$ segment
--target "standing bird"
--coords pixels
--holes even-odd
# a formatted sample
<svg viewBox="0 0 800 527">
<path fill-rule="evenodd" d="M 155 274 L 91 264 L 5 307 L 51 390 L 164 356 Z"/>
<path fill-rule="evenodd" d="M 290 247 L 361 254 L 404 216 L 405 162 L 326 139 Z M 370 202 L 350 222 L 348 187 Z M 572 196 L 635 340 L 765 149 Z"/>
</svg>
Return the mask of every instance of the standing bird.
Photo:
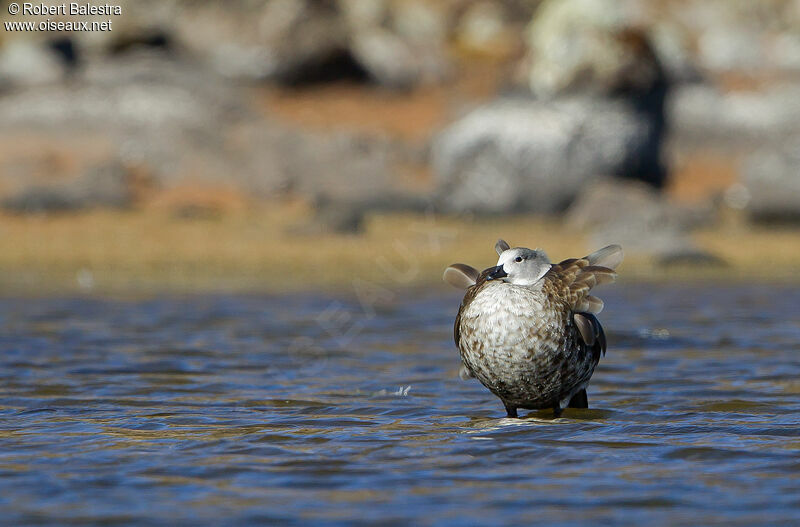
<svg viewBox="0 0 800 527">
<path fill-rule="evenodd" d="M 596 316 L 603 308 L 603 300 L 588 294 L 594 286 L 615 281 L 615 269 L 624 257 L 619 245 L 610 245 L 582 258 L 572 258 L 553 265 L 541 249 L 512 248 L 502 239 L 494 247 L 499 255 L 497 265 L 480 272 L 466 264 L 453 264 L 445 270 L 444 278 L 448 283 L 467 290 L 455 320 L 454 337 L 462 359 L 462 376 L 473 376 L 503 401 L 508 417 L 518 417 L 517 408 L 534 409 L 552 408 L 557 418 L 566 407 L 589 408 L 586 387 L 606 347 L 605 333 Z"/>
</svg>

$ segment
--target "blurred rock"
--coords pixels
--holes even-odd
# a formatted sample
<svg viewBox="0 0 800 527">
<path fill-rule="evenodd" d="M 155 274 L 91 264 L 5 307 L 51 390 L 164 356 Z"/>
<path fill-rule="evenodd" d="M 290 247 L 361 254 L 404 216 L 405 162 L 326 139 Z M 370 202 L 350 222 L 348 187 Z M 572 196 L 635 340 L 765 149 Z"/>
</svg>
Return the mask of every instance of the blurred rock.
<svg viewBox="0 0 800 527">
<path fill-rule="evenodd" d="M 299 136 L 295 146 L 296 154 L 286 157 L 287 173 L 291 176 L 291 192 L 311 198 L 316 212 L 313 223 L 307 230 L 318 232 L 339 232 L 354 233 L 362 230 L 365 214 L 376 211 L 394 211 L 423 210 L 429 201 L 426 194 L 418 190 L 408 190 L 398 181 L 397 167 L 406 163 L 412 154 L 393 141 L 376 138 L 343 134 L 335 137 L 304 134 Z"/>
<path fill-rule="evenodd" d="M 472 2 L 461 15 L 455 27 L 455 40 L 461 50 L 483 56 L 501 59 L 508 57 L 515 53 L 522 43 L 521 32 L 521 27 L 513 22 L 515 18 L 511 12 L 507 2 L 484 1 Z"/>
<path fill-rule="evenodd" d="M 440 77 L 446 66 L 444 51 L 444 26 L 439 11 L 423 2 L 390 3 L 382 0 L 367 2 L 356 0 L 325 1 L 299 0 L 274 0 L 266 3 L 245 2 L 193 4 L 174 19 L 176 38 L 193 53 L 205 60 L 221 73 L 232 77 L 274 80 L 291 85 L 337 80 L 369 80 L 391 88 L 403 88 Z"/>
<path fill-rule="evenodd" d="M 712 210 L 705 208 L 695 209 L 677 206 L 667 200 L 652 188 L 639 182 L 612 180 L 600 180 L 585 187 L 565 216 L 566 223 L 573 228 L 590 234 L 594 242 L 599 244 L 620 243 L 627 251 L 655 255 L 660 258 L 689 261 L 688 255 L 698 256 L 701 252 L 686 235 L 690 229 L 708 223 L 712 217 Z"/>
<path fill-rule="evenodd" d="M 412 0 L 393 2 L 385 0 L 272 0 L 265 2 L 234 0 L 223 2 L 198 2 L 186 0 L 118 0 L 124 15 L 114 20 L 113 32 L 75 32 L 63 37 L 81 59 L 89 63 L 139 49 L 154 48 L 179 54 L 183 59 L 198 61 L 227 77 L 241 79 L 269 80 L 291 85 L 342 80 L 370 81 L 392 88 L 399 88 L 442 79 L 449 69 L 445 50 L 447 33 L 447 6 Z M 46 72 L 48 80 L 58 69 L 39 67 L 41 50 L 46 49 L 47 37 L 37 34 L 34 38 L 26 39 L 13 35 L 9 42 L 21 44 L 19 48 L 9 50 L 8 66 L 17 76 L 24 75 L 37 79 Z M 31 58 L 32 69 L 26 72 L 19 67 Z"/>
<path fill-rule="evenodd" d="M 306 2 L 281 1 L 265 3 L 257 2 L 234 1 L 225 3 L 213 2 L 195 2 L 189 9 L 183 9 L 173 17 L 172 29 L 176 39 L 192 55 L 224 76 L 237 78 L 262 79 L 276 75 L 279 70 L 287 71 L 291 66 L 281 63 L 279 47 L 283 41 L 290 45 L 291 32 L 300 22 Z M 298 55 L 310 53 L 307 49 L 298 49 Z M 298 31 L 298 39 L 303 39 L 303 33 Z M 322 48 L 327 42 L 317 44 Z"/>
<path fill-rule="evenodd" d="M 738 71 L 748 75 L 763 74 L 789 68 L 800 63 L 800 49 L 796 46 L 800 35 L 800 10 L 795 0 L 763 0 L 756 2 L 736 0 L 694 0 L 679 3 L 671 7 L 665 15 L 683 25 L 687 31 L 696 36 L 696 59 L 699 66 L 711 74 L 718 74 Z"/>
<path fill-rule="evenodd" d="M 91 168 L 87 173 L 73 181 L 61 181 L 47 186 L 39 185 L 32 185 L 4 199 L 2 205 L 4 209 L 14 212 L 34 213 L 75 211 L 96 208 L 126 208 L 132 204 L 133 198 L 128 171 L 119 164 Z"/>
<path fill-rule="evenodd" d="M 501 100 L 477 109 L 445 130 L 435 141 L 431 155 L 437 176 L 439 201 L 445 210 L 461 212 L 501 213 L 528 211 L 553 214 L 562 211 L 574 200 L 583 185 L 599 176 L 616 176 L 647 181 L 655 186 L 661 186 L 666 175 L 659 156 L 665 127 L 664 108 L 667 80 L 647 33 L 636 24 L 635 1 L 597 0 L 544 0 L 526 30 L 528 83 L 531 90 L 540 100 Z"/>
<path fill-rule="evenodd" d="M 759 91 L 744 91 L 724 93 L 709 86 L 691 85 L 674 90 L 667 103 L 671 131 L 680 139 L 692 142 L 699 140 L 729 143 L 771 143 L 789 133 L 800 131 L 800 83 L 779 83 Z"/>
<path fill-rule="evenodd" d="M 12 93 L 0 99 L 0 138 L 9 145 L 35 135 L 40 137 L 41 146 L 35 153 L 45 157 L 51 151 L 66 151 L 80 138 L 103 137 L 114 146 L 111 154 L 124 166 L 144 166 L 158 185 L 171 186 L 186 178 L 210 181 L 220 181 L 231 177 L 230 171 L 238 166 L 237 153 L 224 142 L 224 133 L 232 123 L 244 119 L 247 113 L 240 89 L 222 82 L 189 65 L 150 54 L 135 54 L 113 60 L 91 63 L 67 85 L 44 86 Z M 93 151 L 72 150 L 76 160 L 93 157 Z"/>
<path fill-rule="evenodd" d="M 494 102 L 475 110 L 443 131 L 435 140 L 432 147 L 432 160 L 437 180 L 437 200 L 444 210 L 458 212 L 499 213 L 526 211 L 551 214 L 563 211 L 576 197 L 587 183 L 599 176 L 619 176 L 661 183 L 663 175 L 659 152 L 664 124 L 626 101 L 583 97 L 572 97 L 543 102 L 526 99 L 507 99 Z"/>
<path fill-rule="evenodd" d="M 392 200 L 385 201 L 387 196 L 403 192 L 403 188 L 396 175 L 397 166 L 404 164 L 414 152 L 406 152 L 402 144 L 389 139 L 342 132 L 335 134 L 308 132 L 270 121 L 244 123 L 232 127 L 230 146 L 235 148 L 237 159 L 230 161 L 239 173 L 234 177 L 228 173 L 229 178 L 260 196 L 273 196 L 277 193 L 290 193 L 306 197 L 317 203 L 333 206 L 343 203 L 358 207 L 382 208 L 391 204 Z"/>
<path fill-rule="evenodd" d="M 420 212 L 428 210 L 430 203 L 425 195 L 392 188 L 386 188 L 376 195 L 370 195 L 356 192 L 351 196 L 333 196 L 329 194 L 317 194 L 313 203 L 315 214 L 311 221 L 295 231 L 300 234 L 314 234 L 335 232 L 353 234 L 362 232 L 367 214 L 374 212 L 405 211 L 415 211 Z"/>
<path fill-rule="evenodd" d="M 26 87 L 53 83 L 62 79 L 66 70 L 63 62 L 55 51 L 39 42 L 32 40 L 23 40 L 19 39 L 9 41 L 0 47 L 0 88 L 7 87 Z"/>
<path fill-rule="evenodd" d="M 335 136 L 308 135 L 299 139 L 297 155 L 292 156 L 289 171 L 294 180 L 293 189 L 307 195 L 311 194 L 329 201 L 369 201 L 379 199 L 392 188 L 393 173 L 386 168 L 399 163 L 398 151 L 391 142 L 357 135 L 343 134 Z"/>
<path fill-rule="evenodd" d="M 306 226 L 303 233 L 335 232 L 342 233 L 358 233 L 363 229 L 365 212 L 364 210 L 342 202 L 334 202 L 330 203 L 317 203 L 315 207 L 315 214 L 312 224 Z"/>
<path fill-rule="evenodd" d="M 272 2 L 265 4 L 262 12 L 255 16 L 258 21 L 257 32 L 258 39 L 272 58 L 272 70 L 264 77 L 290 84 L 300 84 L 344 78 L 358 77 L 363 74 L 354 62 L 348 47 L 348 32 L 339 10 L 334 2 L 317 2 L 300 0 L 291 2 L 283 1 Z"/>
<path fill-rule="evenodd" d="M 650 186 L 637 181 L 625 181 L 601 178 L 582 189 L 581 194 L 565 215 L 565 222 L 577 230 L 589 230 L 620 222 L 629 223 L 634 218 L 641 218 L 645 224 L 661 228 L 672 228 L 683 231 L 709 223 L 714 215 L 709 207 L 691 207 L 672 203 Z"/>
<path fill-rule="evenodd" d="M 763 59 L 759 44 L 761 36 L 757 31 L 734 27 L 719 26 L 710 28 L 699 36 L 698 45 L 700 63 L 705 67 L 712 70 L 744 70 L 761 67 L 760 61 Z"/>
<path fill-rule="evenodd" d="M 385 197 L 403 192 L 395 170 L 417 154 L 398 141 L 352 133 L 307 132 L 277 120 L 257 106 L 248 90 L 194 65 L 151 53 L 136 53 L 90 64 L 68 85 L 45 86 L 9 94 L 0 99 L 0 189 L 19 189 L 29 183 L 44 184 L 43 189 L 36 188 L 34 195 L 15 196 L 8 204 L 17 210 L 76 208 L 72 194 L 49 190 L 51 179 L 73 180 L 82 167 L 109 161 L 135 168 L 147 176 L 152 185 L 163 191 L 189 183 L 206 187 L 229 187 L 259 198 L 277 198 L 291 192 L 312 200 L 325 199 L 329 202 L 366 204 L 370 207 L 383 207 L 394 203 Z M 35 147 L 30 145 L 30 137 L 38 137 Z M 23 145 L 19 155 L 12 145 Z"/>
<path fill-rule="evenodd" d="M 625 91 L 649 91 L 662 77 L 661 67 L 644 31 L 636 26 L 636 3 L 631 1 L 607 0 L 547 0 L 542 3 L 526 31 L 528 77 L 530 89 L 539 96 L 548 97 L 563 93 L 576 91 L 609 94 Z"/>
<path fill-rule="evenodd" d="M 647 40 L 672 80 L 685 78 L 697 69 L 711 76 L 740 73 L 750 76 L 800 71 L 800 11 L 795 0 L 683 0 L 679 2 L 649 2 L 645 0 L 449 0 L 441 3 L 418 0 L 291 0 L 204 2 L 185 0 L 117 0 L 125 15 L 115 19 L 113 32 L 76 32 L 67 36 L 79 55 L 89 62 L 139 47 L 157 47 L 175 51 L 211 66 L 218 72 L 234 78 L 275 80 L 292 84 L 317 79 L 352 79 L 354 75 L 393 87 L 404 87 L 441 79 L 448 71 L 447 47 L 454 43 L 460 49 L 500 59 L 516 56 L 522 42 L 527 46 L 526 66 L 529 86 L 539 96 L 573 91 L 577 87 L 597 93 L 607 93 L 632 84 L 637 90 L 652 77 L 652 58 L 640 43 Z M 8 42 L 45 41 L 54 35 L 3 35 Z M 2 9 L 0 18 L 7 20 L 10 16 Z M 392 57 L 401 57 L 402 63 L 395 65 Z"/>
<path fill-rule="evenodd" d="M 11 94 L 0 100 L 1 127 L 8 128 L 15 126 L 41 127 L 74 125 L 79 130 L 88 125 L 110 130 L 127 127 L 146 126 L 211 127 L 227 113 L 242 108 L 239 90 L 231 85 L 225 84 L 190 65 L 152 54 L 143 53 L 128 56 L 123 59 L 94 62 L 68 85 L 53 86 Z"/>
<path fill-rule="evenodd" d="M 402 39 L 388 31 L 380 29 L 361 31 L 354 35 L 351 47 L 354 59 L 367 71 L 374 80 L 383 85 L 394 88 L 410 88 L 417 82 L 421 74 L 417 58 L 412 50 Z"/>
<path fill-rule="evenodd" d="M 479 108 L 452 124 L 431 143 L 437 202 L 443 210 L 462 212 L 562 212 L 598 176 L 617 176 L 661 186 L 666 175 L 661 161 L 667 84 L 679 82 L 666 110 L 678 148 L 691 150 L 721 144 L 723 153 L 765 147 L 748 160 L 741 183 L 724 198 L 752 210 L 753 218 L 781 217 L 793 205 L 776 187 L 795 188 L 791 182 L 768 174 L 791 173 L 794 153 L 777 149 L 784 137 L 800 134 L 800 3 L 795 0 L 687 0 L 675 3 L 640 0 L 449 0 L 441 3 L 418 0 L 289 0 L 210 2 L 179 0 L 120 0 L 124 12 L 113 32 L 54 35 L 3 35 L 0 50 L 0 88 L 7 87 L 0 100 L 0 193 L 20 199 L 22 188 L 35 188 L 40 198 L 21 201 L 55 209 L 74 198 L 54 197 L 44 173 L 67 174 L 54 180 L 75 181 L 91 167 L 116 164 L 147 174 L 158 188 L 169 189 L 188 182 L 231 186 L 249 196 L 272 197 L 295 193 L 320 205 L 321 222 L 342 230 L 356 229 L 365 210 L 419 207 L 426 189 L 403 189 L 398 167 L 419 161 L 405 142 L 369 134 L 343 132 L 337 121 L 333 131 L 306 130 L 283 120 L 241 80 L 264 79 L 292 86 L 343 80 L 374 83 L 394 89 L 408 89 L 447 77 L 451 45 L 503 62 L 525 54 L 526 81 L 536 98 L 504 98 Z M 454 107 L 486 90 L 469 73 L 451 93 Z M 441 93 L 427 94 L 429 105 L 443 106 Z M 510 71 L 506 62 L 494 71 Z M 409 111 L 408 123 L 419 116 Z"/>
<path fill-rule="evenodd" d="M 766 148 L 756 152 L 746 159 L 742 181 L 748 193 L 745 208 L 754 221 L 773 223 L 782 222 L 800 224 L 800 135 L 779 148 Z"/>
<path fill-rule="evenodd" d="M 693 53 L 693 39 L 688 31 L 673 20 L 657 18 L 648 26 L 647 37 L 666 77 L 672 85 L 683 83 L 698 82 L 702 78 Z"/>
<path fill-rule="evenodd" d="M 140 46 L 146 48 L 151 47 L 164 48 L 172 45 L 173 27 L 174 22 L 183 12 L 180 0 L 116 0 L 113 5 L 121 6 L 123 15 L 112 18 L 112 31 L 69 32 L 69 37 L 73 42 L 79 54 L 91 62 L 125 50 L 129 50 Z"/>
<path fill-rule="evenodd" d="M 416 83 L 421 85 L 441 82 L 450 74 L 451 66 L 447 51 L 448 44 L 447 39 L 447 3 L 429 2 L 418 0 L 389 3 L 390 9 L 390 19 L 387 27 L 408 45 L 417 62 L 418 77 Z"/>
</svg>

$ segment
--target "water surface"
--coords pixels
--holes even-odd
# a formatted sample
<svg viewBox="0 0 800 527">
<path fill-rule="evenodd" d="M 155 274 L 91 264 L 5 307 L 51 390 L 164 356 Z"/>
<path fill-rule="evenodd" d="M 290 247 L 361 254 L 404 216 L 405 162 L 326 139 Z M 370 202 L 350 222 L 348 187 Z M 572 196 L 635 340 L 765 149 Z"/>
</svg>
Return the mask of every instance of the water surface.
<svg viewBox="0 0 800 527">
<path fill-rule="evenodd" d="M 144 300 L 48 299 L 0 301 L 0 522 L 7 524 L 144 524 L 179 525 L 256 523 L 342 525 L 586 524 L 643 525 L 797 525 L 800 519 L 800 287 L 638 286 L 605 289 L 606 310 L 601 316 L 611 342 L 589 388 L 590 410 L 568 410 L 556 421 L 549 412 L 535 412 L 521 420 L 505 419 L 501 403 L 474 381 L 461 381 L 451 333 L 458 293 L 399 294 L 381 307 L 363 306 L 356 300 L 319 297 L 219 296 Z"/>
</svg>

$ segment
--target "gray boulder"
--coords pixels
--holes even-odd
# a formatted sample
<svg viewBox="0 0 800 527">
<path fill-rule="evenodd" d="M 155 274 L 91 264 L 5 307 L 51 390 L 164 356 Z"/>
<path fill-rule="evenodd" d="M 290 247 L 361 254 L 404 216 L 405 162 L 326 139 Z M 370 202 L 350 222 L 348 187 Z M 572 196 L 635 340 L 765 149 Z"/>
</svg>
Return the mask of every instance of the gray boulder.
<svg viewBox="0 0 800 527">
<path fill-rule="evenodd" d="M 453 29 L 453 36 L 456 44 L 464 51 L 484 56 L 494 57 L 502 59 L 510 56 L 517 51 L 522 31 L 519 20 L 530 20 L 531 13 L 521 9 L 510 2 L 496 2 L 488 0 L 480 0 L 473 3 L 466 4 L 462 13 L 456 19 Z"/>
<path fill-rule="evenodd" d="M 585 97 L 571 97 L 546 102 L 527 99 L 507 99 L 494 102 L 473 111 L 442 132 L 433 143 L 431 156 L 437 183 L 437 201 L 443 210 L 454 212 L 505 213 L 525 211 L 550 214 L 563 211 L 579 194 L 583 186 L 598 176 L 617 176 L 660 180 L 663 175 L 659 150 L 662 132 L 661 124 L 626 101 Z"/>
<path fill-rule="evenodd" d="M 753 220 L 761 222 L 777 222 L 800 223 L 800 136 L 789 142 L 781 148 L 760 150 L 746 158 L 742 181 L 748 193 L 745 208 Z"/>
<path fill-rule="evenodd" d="M 54 83 L 61 80 L 65 72 L 65 67 L 55 52 L 38 42 L 16 39 L 0 45 L 0 88 L 26 87 Z"/>
<path fill-rule="evenodd" d="M 155 47 L 201 63 L 225 77 L 252 80 L 269 80 L 291 85 L 333 80 L 366 80 L 392 88 L 401 88 L 441 79 L 448 71 L 446 47 L 448 6 L 422 2 L 391 2 L 387 0 L 293 0 L 202 2 L 179 0 L 118 0 L 124 16 L 113 17 L 113 32 L 75 32 L 62 37 L 74 47 L 81 63 L 90 63 L 134 49 Z M 11 36 L 0 44 L 0 88 L 5 77 L 24 83 L 39 83 L 56 79 L 64 67 L 48 58 L 48 42 L 54 37 L 44 32 L 31 36 Z M 0 19 L 10 18 L 3 8 Z"/>
<path fill-rule="evenodd" d="M 237 78 L 268 79 L 291 85 L 341 79 L 368 80 L 392 88 L 403 88 L 440 77 L 446 68 L 444 14 L 426 3 L 391 3 L 384 0 L 345 0 L 321 2 L 310 0 L 274 0 L 270 2 L 250 2 L 239 0 L 225 3 L 195 3 L 181 7 L 181 13 L 173 18 L 176 40 L 223 75 Z"/>
<path fill-rule="evenodd" d="M 407 88 L 413 86 L 420 77 L 420 66 L 413 49 L 394 33 L 381 29 L 373 29 L 373 30 L 361 31 L 354 35 L 350 49 L 357 62 L 368 71 L 374 80 L 383 85 L 398 88 Z"/>
<path fill-rule="evenodd" d="M 538 8 L 525 33 L 527 52 L 524 63 L 529 89 L 537 98 L 502 99 L 477 109 L 452 125 L 435 139 L 432 149 L 432 160 L 438 184 L 438 202 L 444 210 L 457 212 L 504 213 L 525 211 L 550 214 L 563 211 L 577 196 L 582 186 L 599 176 L 616 176 L 646 181 L 658 187 L 664 183 L 665 171 L 661 162 L 661 146 L 665 129 L 664 108 L 667 80 L 659 58 L 646 33 L 636 25 L 627 7 L 632 3 L 612 0 L 547 0 Z"/>
<path fill-rule="evenodd" d="M 450 73 L 449 62 L 446 57 L 446 6 L 423 2 L 387 2 L 383 0 L 340 0 L 339 5 L 346 23 L 348 35 L 348 50 L 358 65 L 364 69 L 372 81 L 390 88 L 408 88 L 415 85 L 438 82 Z"/>
<path fill-rule="evenodd" d="M 703 85 L 687 85 L 673 90 L 667 100 L 667 112 L 670 117 L 670 129 L 679 141 L 694 144 L 698 141 L 736 145 L 771 144 L 800 129 L 800 83 L 783 82 L 771 85 L 761 90 L 744 91 L 724 93 L 712 87 Z"/>
<path fill-rule="evenodd" d="M 68 84 L 43 86 L 10 93 L 0 99 L 0 139 L 5 144 L 24 143 L 25 137 L 38 136 L 41 144 L 31 157 L 47 158 L 61 152 L 71 152 L 75 165 L 83 167 L 99 163 L 141 167 L 160 186 L 169 187 L 189 178 L 209 183 L 230 182 L 230 178 L 250 177 L 237 170 L 251 145 L 238 143 L 227 137 L 235 123 L 243 121 L 252 112 L 247 105 L 243 90 L 185 63 L 165 59 L 157 54 L 137 54 L 110 60 L 91 63 Z M 8 167 L 20 165 L 19 155 L 12 151 L 0 159 L 0 178 L 26 179 Z M 264 187 L 279 188 L 284 178 L 274 170 L 264 169 L 259 175 Z M 69 179 L 77 175 L 64 173 L 64 178 Z M 61 177 L 54 172 L 53 179 Z"/>
<path fill-rule="evenodd" d="M 635 18 L 636 2 L 629 0 L 546 0 L 540 6 L 525 33 L 527 52 L 525 61 L 529 87 L 533 93 L 544 98 L 575 91 L 609 94 L 624 90 L 647 91 L 651 85 L 660 81 L 662 73 L 660 63 L 646 35 Z"/>
<path fill-rule="evenodd" d="M 679 19 L 697 38 L 695 46 L 698 64 L 705 70 L 713 74 L 738 71 L 751 75 L 786 70 L 797 71 L 800 66 L 800 10 L 797 3 L 791 0 L 763 0 L 756 2 L 721 0 L 696 0 L 689 2 L 683 2 L 672 7 L 672 16 Z"/>
<path fill-rule="evenodd" d="M 670 202 L 654 189 L 640 182 L 602 179 L 584 188 L 565 216 L 565 223 L 572 228 L 589 234 L 593 244 L 620 243 L 627 251 L 652 256 L 665 265 L 680 264 L 701 264 L 720 263 L 719 259 L 697 247 L 687 235 L 690 230 L 711 221 L 713 214 L 709 208 L 692 208 L 680 206 Z"/>
<path fill-rule="evenodd" d="M 132 168 L 158 190 L 192 184 L 215 188 L 232 188 L 255 198 L 279 198 L 290 192 L 314 202 L 330 204 L 331 210 L 353 203 L 359 210 L 418 205 L 419 197 L 409 195 L 397 174 L 398 168 L 416 162 L 419 154 L 397 140 L 351 133 L 328 133 L 304 131 L 263 112 L 248 89 L 194 64 L 171 60 L 158 53 L 130 53 L 112 60 L 99 60 L 85 66 L 68 85 L 49 85 L 11 92 L 0 98 L 0 188 L 7 207 L 19 211 L 74 209 L 94 202 L 111 204 L 117 201 L 93 195 L 84 200 L 80 176 L 98 165 L 117 165 Z M 37 137 L 36 148 L 31 148 L 30 137 Z"/>
</svg>

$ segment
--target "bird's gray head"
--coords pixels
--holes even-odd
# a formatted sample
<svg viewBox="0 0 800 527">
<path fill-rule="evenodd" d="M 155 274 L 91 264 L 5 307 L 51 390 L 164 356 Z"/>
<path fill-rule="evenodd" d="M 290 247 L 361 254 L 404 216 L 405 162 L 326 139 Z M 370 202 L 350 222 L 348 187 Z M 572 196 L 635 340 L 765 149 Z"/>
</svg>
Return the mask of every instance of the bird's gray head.
<svg viewBox="0 0 800 527">
<path fill-rule="evenodd" d="M 540 249 L 533 250 L 526 248 L 518 247 L 507 249 L 501 252 L 496 266 L 487 278 L 491 280 L 500 280 L 514 285 L 529 286 L 539 281 L 551 268 L 551 264 L 546 254 Z"/>
</svg>

